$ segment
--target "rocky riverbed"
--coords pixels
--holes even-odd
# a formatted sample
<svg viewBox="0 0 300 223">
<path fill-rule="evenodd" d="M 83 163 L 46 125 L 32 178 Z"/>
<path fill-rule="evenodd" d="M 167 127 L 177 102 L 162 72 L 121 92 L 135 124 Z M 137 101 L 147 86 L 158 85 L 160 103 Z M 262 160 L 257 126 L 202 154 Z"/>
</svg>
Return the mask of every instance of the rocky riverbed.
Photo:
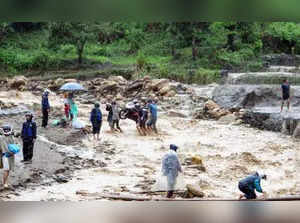
<svg viewBox="0 0 300 223">
<path fill-rule="evenodd" d="M 275 132 L 259 130 L 251 127 L 247 124 L 243 124 L 244 109 L 218 105 L 210 99 L 216 100 L 218 85 L 200 86 L 191 86 L 164 80 L 145 78 L 134 81 L 128 81 L 121 77 L 112 77 L 107 80 L 97 79 L 80 82 L 90 90 L 87 94 L 77 95 L 75 99 L 79 106 L 79 120 L 88 124 L 89 114 L 95 100 L 102 102 L 102 109 L 105 119 L 107 114 L 104 108 L 104 103 L 107 99 L 115 98 L 122 104 L 134 98 L 151 97 L 158 100 L 159 110 L 158 135 L 140 136 L 137 132 L 134 123 L 129 120 L 121 121 L 121 126 L 125 132 L 121 134 L 114 134 L 109 132 L 108 124 L 104 121 L 101 142 L 95 142 L 84 132 L 75 129 L 50 126 L 47 130 L 39 128 L 39 137 L 36 145 L 34 160 L 32 165 L 25 166 L 17 160 L 17 170 L 10 179 L 15 189 L 0 191 L 0 200 L 87 200 L 102 199 L 98 196 L 87 197 L 75 192 L 86 191 L 90 193 L 114 193 L 129 195 L 157 189 L 156 185 L 161 177 L 160 169 L 162 156 L 167 152 L 170 143 L 175 143 L 180 147 L 179 157 L 184 169 L 181 185 L 190 184 L 197 186 L 206 198 L 236 198 L 239 194 L 237 186 L 238 180 L 255 171 L 269 174 L 269 180 L 261 183 L 271 197 L 297 194 L 297 177 L 299 142 L 290 136 Z M 42 82 L 37 86 L 28 79 L 6 81 L 0 94 L 0 103 L 3 113 L 0 118 L 1 123 L 11 123 L 18 132 L 24 119 L 22 112 L 26 110 L 33 110 L 38 126 L 42 125 L 39 109 L 40 97 L 42 89 L 48 87 L 54 90 L 50 97 L 52 108 L 50 122 L 60 117 L 63 113 L 62 97 L 57 90 L 57 86 L 65 82 L 75 80 L 61 80 Z M 154 198 L 164 196 L 163 194 L 155 194 Z M 11 112 L 21 108 L 20 112 Z"/>
</svg>

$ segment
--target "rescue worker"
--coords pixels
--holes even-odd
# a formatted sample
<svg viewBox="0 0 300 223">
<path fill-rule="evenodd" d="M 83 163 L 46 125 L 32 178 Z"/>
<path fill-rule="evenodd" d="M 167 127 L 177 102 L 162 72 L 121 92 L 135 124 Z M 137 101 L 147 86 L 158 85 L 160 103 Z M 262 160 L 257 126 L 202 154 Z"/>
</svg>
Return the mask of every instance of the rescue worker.
<svg viewBox="0 0 300 223">
<path fill-rule="evenodd" d="M 23 125 L 21 135 L 23 142 L 23 158 L 24 158 L 22 162 L 24 162 L 27 164 L 32 162 L 33 154 L 33 150 L 34 146 L 37 136 L 37 128 L 36 124 L 33 120 L 33 114 L 31 113 L 26 113 L 25 118 L 26 116 L 26 122 L 23 123 Z"/>
<path fill-rule="evenodd" d="M 11 126 L 10 125 L 6 125 L 1 127 L 0 132 L 1 130 L 0 143 L 0 158 L 3 165 L 4 172 L 3 175 L 3 187 L 5 188 L 9 188 L 8 179 L 11 171 L 14 171 L 15 165 L 15 155 L 9 149 L 9 145 L 16 144 L 16 139 L 15 141 L 13 130 Z"/>
<path fill-rule="evenodd" d="M 48 98 L 49 94 L 49 90 L 47 89 L 46 89 L 43 94 L 42 97 L 42 116 L 43 114 L 42 123 L 42 127 L 47 128 L 49 116 L 50 108 L 49 100 Z"/>
<path fill-rule="evenodd" d="M 255 190 L 258 192 L 263 193 L 265 198 L 265 192 L 262 190 L 261 185 L 261 179 L 267 180 L 267 176 L 265 174 L 261 175 L 260 176 L 257 172 L 253 175 L 251 175 L 247 177 L 240 181 L 238 186 L 240 191 L 244 193 L 242 196 L 241 194 L 239 199 L 241 199 L 245 197 L 247 199 L 256 199 L 257 197 Z"/>
<path fill-rule="evenodd" d="M 176 152 L 177 152 L 178 147 L 176 145 L 172 144 L 170 146 L 170 151 L 163 157 L 162 164 L 162 170 L 163 176 L 166 176 L 167 178 L 167 198 L 172 198 L 175 189 L 176 183 L 176 181 L 178 176 L 178 172 L 182 172 L 182 168 Z"/>
<path fill-rule="evenodd" d="M 100 132 L 102 124 L 102 114 L 99 103 L 95 103 L 95 105 L 91 112 L 90 116 L 90 120 L 92 124 L 93 128 L 94 141 L 95 139 L 96 141 L 96 134 L 97 136 L 97 140 L 100 140 Z"/>
</svg>

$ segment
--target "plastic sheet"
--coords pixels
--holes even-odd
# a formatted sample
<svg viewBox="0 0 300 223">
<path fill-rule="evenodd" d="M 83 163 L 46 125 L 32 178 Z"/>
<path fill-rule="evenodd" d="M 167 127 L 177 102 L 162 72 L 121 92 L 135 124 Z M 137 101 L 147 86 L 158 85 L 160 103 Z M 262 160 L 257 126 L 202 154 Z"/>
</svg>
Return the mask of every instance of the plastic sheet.
<svg viewBox="0 0 300 223">
<path fill-rule="evenodd" d="M 163 176 L 160 172 L 160 174 L 156 176 L 156 183 L 153 185 L 152 190 L 153 191 L 167 191 L 168 189 L 167 177 L 165 176 Z M 175 190 L 184 190 L 186 188 L 186 184 L 184 180 L 184 175 L 181 173 L 179 173 L 177 178 L 176 179 L 176 183 L 174 189 Z"/>
<path fill-rule="evenodd" d="M 85 128 L 85 124 L 77 119 L 72 122 L 72 127 L 76 129 L 80 129 Z"/>
</svg>

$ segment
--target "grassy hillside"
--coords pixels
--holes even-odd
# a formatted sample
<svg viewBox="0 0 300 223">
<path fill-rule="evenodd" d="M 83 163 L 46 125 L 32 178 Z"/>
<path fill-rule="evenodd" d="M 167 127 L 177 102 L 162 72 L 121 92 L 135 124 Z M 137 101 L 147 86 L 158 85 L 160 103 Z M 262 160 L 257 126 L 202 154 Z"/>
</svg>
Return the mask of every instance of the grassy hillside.
<svg viewBox="0 0 300 223">
<path fill-rule="evenodd" d="M 265 53 L 291 53 L 300 51 L 299 35 L 300 29 L 296 23 L 251 23 L 235 22 L 213 23 L 203 22 L 194 24 L 186 23 L 176 23 L 172 25 L 161 23 L 154 24 L 118 23 L 111 27 L 108 23 L 104 28 L 107 41 L 101 41 L 97 38 L 88 41 L 83 51 L 83 63 L 78 67 L 77 60 L 77 50 L 75 46 L 68 43 L 49 45 L 49 38 L 50 30 L 45 26 L 34 31 L 18 32 L 7 32 L 4 41 L 0 38 L 0 73 L 2 77 L 21 74 L 30 75 L 53 74 L 57 75 L 64 74 L 71 76 L 75 73 L 94 75 L 106 73 L 119 74 L 131 72 L 132 76 L 141 76 L 148 75 L 163 78 L 169 78 L 184 82 L 204 84 L 210 83 L 218 80 L 220 69 L 229 69 L 235 71 L 256 71 L 264 69 L 260 56 Z M 100 28 L 95 34 L 102 33 Z M 169 27 L 175 30 L 170 31 Z"/>
</svg>

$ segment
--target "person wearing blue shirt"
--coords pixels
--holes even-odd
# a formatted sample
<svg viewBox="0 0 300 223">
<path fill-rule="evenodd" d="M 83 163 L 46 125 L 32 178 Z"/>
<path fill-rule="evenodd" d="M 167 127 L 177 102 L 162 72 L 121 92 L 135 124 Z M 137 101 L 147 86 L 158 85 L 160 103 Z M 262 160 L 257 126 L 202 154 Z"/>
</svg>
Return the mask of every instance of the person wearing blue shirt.
<svg viewBox="0 0 300 223">
<path fill-rule="evenodd" d="M 48 120 L 50 108 L 49 99 L 48 100 L 49 91 L 47 90 L 45 90 L 44 94 L 43 92 L 42 101 L 42 112 L 43 116 L 42 121 L 42 127 L 46 128 L 48 124 Z"/>
<path fill-rule="evenodd" d="M 156 127 L 157 117 L 157 105 L 151 100 L 148 101 L 148 106 L 150 113 L 150 119 L 147 123 L 147 126 L 148 130 L 152 131 L 152 130 L 157 134 L 158 132 Z"/>
<path fill-rule="evenodd" d="M 26 122 L 23 123 L 22 131 L 21 133 L 21 137 L 23 141 L 23 156 L 24 158 L 22 162 L 29 163 L 31 163 L 33 156 L 33 150 L 35 141 L 37 137 L 37 128 L 36 123 L 32 120 L 33 118 L 33 114 L 31 113 L 26 113 Z"/>
<path fill-rule="evenodd" d="M 90 116 L 90 120 L 92 124 L 93 128 L 94 141 L 95 139 L 96 141 L 96 134 L 97 136 L 97 140 L 100 140 L 100 132 L 102 124 L 102 112 L 101 112 L 99 103 L 95 103 L 95 106 L 92 110 Z"/>
<path fill-rule="evenodd" d="M 240 181 L 238 186 L 240 191 L 244 193 L 244 194 L 240 196 L 240 200 L 241 199 L 244 197 L 247 199 L 256 199 L 257 197 L 255 191 L 255 190 L 260 193 L 264 193 L 264 192 L 261 187 L 261 179 L 267 180 L 267 176 L 265 175 L 259 175 L 257 172 L 253 175 L 251 175 L 247 177 Z"/>
</svg>

